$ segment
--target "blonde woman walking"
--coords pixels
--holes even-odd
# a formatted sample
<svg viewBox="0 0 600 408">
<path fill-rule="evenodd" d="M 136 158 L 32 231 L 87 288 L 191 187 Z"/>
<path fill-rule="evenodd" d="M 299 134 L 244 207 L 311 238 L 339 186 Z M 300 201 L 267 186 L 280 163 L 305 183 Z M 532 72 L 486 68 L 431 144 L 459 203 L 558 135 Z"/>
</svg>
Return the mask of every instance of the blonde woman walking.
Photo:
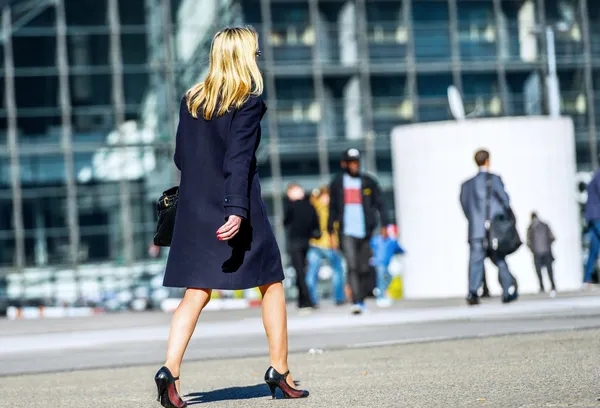
<svg viewBox="0 0 600 408">
<path fill-rule="evenodd" d="M 260 97 L 263 90 L 263 81 L 256 60 L 260 55 L 257 32 L 250 28 L 226 28 L 216 33 L 211 46 L 209 72 L 205 80 L 190 89 L 181 102 L 174 160 L 181 173 L 178 204 L 173 236 L 163 286 L 186 288 L 186 292 L 172 319 L 165 364 L 155 376 L 159 400 L 164 408 L 180 408 L 188 405 L 179 395 L 179 376 L 182 359 L 202 309 L 208 304 L 213 289 L 233 290 L 259 287 L 262 294 L 262 315 L 270 352 L 270 366 L 264 377 L 274 397 L 276 389 L 280 388 L 285 398 L 300 398 L 308 396 L 308 391 L 295 389 L 288 367 L 288 340 L 285 296 L 282 282 L 284 278 L 279 249 L 267 216 L 267 210 L 262 199 L 255 154 L 261 139 L 260 122 L 267 108 Z"/>
</svg>

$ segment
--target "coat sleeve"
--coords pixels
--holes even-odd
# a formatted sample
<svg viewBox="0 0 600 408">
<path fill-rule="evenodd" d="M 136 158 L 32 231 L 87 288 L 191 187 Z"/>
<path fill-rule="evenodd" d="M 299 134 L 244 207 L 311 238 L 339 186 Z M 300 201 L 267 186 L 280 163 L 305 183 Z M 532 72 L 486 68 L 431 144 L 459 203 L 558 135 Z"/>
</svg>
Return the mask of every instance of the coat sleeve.
<svg viewBox="0 0 600 408">
<path fill-rule="evenodd" d="M 311 238 L 319 239 L 322 235 L 318 214 L 314 206 L 311 203 L 311 230 L 312 234 Z"/>
<path fill-rule="evenodd" d="M 252 95 L 234 114 L 228 135 L 227 146 L 223 166 L 225 181 L 225 192 L 224 201 L 225 218 L 234 215 L 244 218 L 248 218 L 249 204 L 249 178 L 250 168 L 253 160 L 257 142 L 261 117 L 263 112 L 261 98 Z"/>
<path fill-rule="evenodd" d="M 388 219 L 383 198 L 383 194 L 379 185 L 375 179 L 371 178 L 371 182 L 374 195 L 374 203 L 379 215 L 381 226 L 384 227 L 388 224 Z"/>
<path fill-rule="evenodd" d="M 293 215 L 291 203 L 289 199 L 285 201 L 284 208 L 284 218 L 283 223 L 285 227 L 286 227 L 291 224 L 293 217 Z"/>
<path fill-rule="evenodd" d="M 532 249 L 533 247 L 533 230 L 532 226 L 529 226 L 527 230 L 526 244 L 529 249 Z"/>
<path fill-rule="evenodd" d="M 180 105 L 179 122 L 177 127 L 176 136 L 174 158 L 174 162 L 177 168 L 181 171 L 182 167 L 182 124 L 185 114 L 187 114 L 187 107 L 186 98 L 184 97 L 181 101 Z"/>
<path fill-rule="evenodd" d="M 468 206 L 467 199 L 466 183 L 461 184 L 460 197 L 460 202 L 462 210 L 466 217 L 468 217 L 468 213 L 467 210 Z"/>
<path fill-rule="evenodd" d="M 339 190 L 338 192 L 339 184 L 336 177 L 330 184 L 330 191 L 329 212 L 327 228 L 329 234 L 334 234 L 335 230 L 334 225 L 336 221 L 339 221 L 339 216 L 338 212 L 339 204 L 338 202 L 339 198 Z"/>
<path fill-rule="evenodd" d="M 588 185 L 586 190 L 588 195 L 588 201 L 597 202 L 600 200 L 599 183 L 600 185 L 600 171 L 597 171 L 592 180 Z"/>
<path fill-rule="evenodd" d="M 555 241 L 555 237 L 550 227 L 546 223 L 546 228 L 548 229 L 548 233 L 550 240 L 551 244 L 552 243 Z"/>
<path fill-rule="evenodd" d="M 500 176 L 493 177 L 493 179 L 492 188 L 496 191 L 501 203 L 504 208 L 509 208 L 510 206 L 510 202 L 508 194 L 506 193 L 504 185 L 502 180 Z"/>
</svg>

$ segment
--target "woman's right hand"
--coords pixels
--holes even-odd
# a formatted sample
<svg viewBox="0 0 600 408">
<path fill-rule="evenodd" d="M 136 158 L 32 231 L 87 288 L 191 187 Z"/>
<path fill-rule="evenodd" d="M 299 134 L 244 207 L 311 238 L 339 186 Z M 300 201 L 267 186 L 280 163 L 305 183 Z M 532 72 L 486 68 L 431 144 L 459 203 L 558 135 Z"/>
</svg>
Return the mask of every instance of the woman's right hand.
<svg viewBox="0 0 600 408">
<path fill-rule="evenodd" d="M 242 218 L 236 215 L 230 215 L 226 223 L 222 225 L 216 233 L 219 240 L 229 240 L 233 238 L 239 231 L 242 222 Z"/>
</svg>

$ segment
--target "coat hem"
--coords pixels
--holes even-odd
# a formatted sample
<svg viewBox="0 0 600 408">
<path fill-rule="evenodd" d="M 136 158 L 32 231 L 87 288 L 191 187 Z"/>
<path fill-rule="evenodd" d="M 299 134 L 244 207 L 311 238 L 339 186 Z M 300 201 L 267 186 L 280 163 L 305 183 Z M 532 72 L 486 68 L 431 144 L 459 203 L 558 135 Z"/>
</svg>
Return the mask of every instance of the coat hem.
<svg viewBox="0 0 600 408">
<path fill-rule="evenodd" d="M 204 286 L 195 284 L 196 285 L 171 284 L 163 283 L 163 287 L 176 288 L 183 288 L 190 289 L 188 288 L 199 289 L 222 290 L 241 290 L 252 289 L 257 287 L 276 283 L 281 282 L 286 278 L 284 277 L 271 280 L 269 280 L 263 283 L 258 283 L 250 286 L 246 285 L 220 285 L 216 286 L 208 285 Z"/>
</svg>

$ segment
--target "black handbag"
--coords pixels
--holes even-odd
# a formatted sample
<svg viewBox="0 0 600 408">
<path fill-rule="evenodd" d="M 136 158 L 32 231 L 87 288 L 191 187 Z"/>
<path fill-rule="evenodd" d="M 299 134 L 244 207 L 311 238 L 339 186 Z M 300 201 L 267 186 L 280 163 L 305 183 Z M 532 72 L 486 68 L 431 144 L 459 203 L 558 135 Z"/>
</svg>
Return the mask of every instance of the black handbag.
<svg viewBox="0 0 600 408">
<path fill-rule="evenodd" d="M 486 248 L 489 252 L 496 255 L 505 256 L 516 252 L 522 244 L 516 225 L 516 218 L 513 211 L 510 207 L 504 207 L 504 212 L 495 216 L 493 219 L 490 219 L 491 180 L 491 176 L 488 172 L 486 182 Z M 494 195 L 498 198 L 499 202 L 503 203 L 496 191 L 494 191 Z"/>
<path fill-rule="evenodd" d="M 153 241 L 156 246 L 170 247 L 173 232 L 179 192 L 179 187 L 175 186 L 163 192 L 157 203 L 157 209 L 158 217 L 157 226 Z"/>
</svg>

